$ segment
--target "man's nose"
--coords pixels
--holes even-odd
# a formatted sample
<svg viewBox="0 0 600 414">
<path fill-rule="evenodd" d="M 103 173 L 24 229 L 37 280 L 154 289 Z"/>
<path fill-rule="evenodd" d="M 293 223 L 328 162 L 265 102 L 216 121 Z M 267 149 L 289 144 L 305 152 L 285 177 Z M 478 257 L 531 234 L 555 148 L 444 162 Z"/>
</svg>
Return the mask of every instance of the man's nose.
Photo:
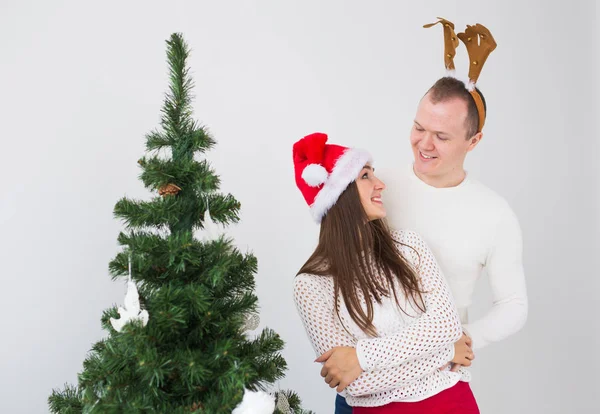
<svg viewBox="0 0 600 414">
<path fill-rule="evenodd" d="M 423 138 L 421 141 L 421 147 L 428 150 L 433 149 L 433 134 L 429 133 L 425 133 Z"/>
</svg>

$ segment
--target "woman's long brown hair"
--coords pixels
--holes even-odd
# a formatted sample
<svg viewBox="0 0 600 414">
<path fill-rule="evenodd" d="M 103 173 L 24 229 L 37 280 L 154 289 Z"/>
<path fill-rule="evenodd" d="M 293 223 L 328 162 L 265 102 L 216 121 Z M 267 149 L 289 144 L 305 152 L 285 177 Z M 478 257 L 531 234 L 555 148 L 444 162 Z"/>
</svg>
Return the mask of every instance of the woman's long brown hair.
<svg viewBox="0 0 600 414">
<path fill-rule="evenodd" d="M 327 213 L 322 220 L 318 245 L 313 253 L 297 274 L 306 273 L 333 278 L 336 310 L 339 318 L 339 296 L 341 295 L 351 318 L 364 332 L 374 337 L 378 334 L 373 324 L 373 301 L 381 303 L 382 297 L 394 296 L 395 301 L 404 312 L 399 303 L 394 281 L 399 281 L 405 295 L 423 312 L 424 304 L 418 278 L 410 265 L 399 252 L 385 221 L 381 220 L 369 221 L 361 202 L 356 182 L 352 182 L 340 196 L 336 203 Z M 361 304 L 361 296 L 366 300 L 366 314 Z"/>
</svg>

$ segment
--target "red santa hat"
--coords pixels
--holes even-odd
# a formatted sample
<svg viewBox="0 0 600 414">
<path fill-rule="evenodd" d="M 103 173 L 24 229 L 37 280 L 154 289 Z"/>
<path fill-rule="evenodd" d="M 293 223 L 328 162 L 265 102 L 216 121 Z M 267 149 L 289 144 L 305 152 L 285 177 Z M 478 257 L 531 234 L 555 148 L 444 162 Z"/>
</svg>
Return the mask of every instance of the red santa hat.
<svg viewBox="0 0 600 414">
<path fill-rule="evenodd" d="M 335 204 L 339 197 L 351 182 L 355 181 L 357 176 L 366 164 L 371 162 L 371 157 L 369 153 L 363 150 L 330 144 L 326 144 L 328 137 L 323 133 L 314 133 L 306 136 L 293 145 L 293 157 L 296 183 L 310 208 L 313 217 L 318 224 L 330 208 Z"/>
</svg>

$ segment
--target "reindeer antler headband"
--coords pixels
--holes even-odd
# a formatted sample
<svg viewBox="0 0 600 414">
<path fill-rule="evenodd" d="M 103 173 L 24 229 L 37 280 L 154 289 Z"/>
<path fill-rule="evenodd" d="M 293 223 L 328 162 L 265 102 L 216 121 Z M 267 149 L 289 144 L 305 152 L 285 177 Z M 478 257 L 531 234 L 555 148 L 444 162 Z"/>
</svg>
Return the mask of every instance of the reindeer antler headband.
<svg viewBox="0 0 600 414">
<path fill-rule="evenodd" d="M 485 121 L 485 107 L 481 96 L 476 89 L 476 84 L 484 64 L 488 57 L 497 45 L 489 30 L 481 24 L 477 24 L 474 26 L 467 25 L 466 31 L 457 35 L 454 31 L 454 24 L 448 20 L 438 17 L 438 22 L 424 25 L 423 28 L 429 28 L 439 23 L 443 25 L 444 33 L 444 58 L 445 66 L 452 76 L 455 68 L 453 59 L 456 53 L 456 48 L 459 44 L 457 38 L 461 40 L 466 46 L 470 62 L 468 75 L 469 81 L 466 87 L 474 99 L 478 111 L 479 119 L 479 128 L 478 133 L 482 131 Z"/>
</svg>

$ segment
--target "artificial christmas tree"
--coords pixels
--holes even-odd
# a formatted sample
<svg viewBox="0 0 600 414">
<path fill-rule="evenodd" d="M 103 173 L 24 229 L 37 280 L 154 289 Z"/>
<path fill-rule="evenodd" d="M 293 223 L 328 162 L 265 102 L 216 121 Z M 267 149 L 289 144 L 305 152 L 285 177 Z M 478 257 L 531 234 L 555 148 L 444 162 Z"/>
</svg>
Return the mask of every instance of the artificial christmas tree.
<svg viewBox="0 0 600 414">
<path fill-rule="evenodd" d="M 286 364 L 280 353 L 284 343 L 274 331 L 265 328 L 256 338 L 248 338 L 244 332 L 250 326 L 256 328 L 257 298 L 253 292 L 258 261 L 253 255 L 241 253 L 216 227 L 237 221 L 240 205 L 233 196 L 218 193 L 219 179 L 206 160 L 197 159 L 216 143 L 207 130 L 192 119 L 191 90 L 193 86 L 186 63 L 189 51 L 180 34 L 173 34 L 167 42 L 170 86 L 162 111 L 161 130 L 147 134 L 147 155 L 138 161 L 142 169 L 141 179 L 146 187 L 157 194 L 149 201 L 137 201 L 123 198 L 115 206 L 114 214 L 126 223 L 127 229 L 119 235 L 118 241 L 124 248 L 108 266 L 114 279 L 129 278 L 125 307 L 107 309 L 102 317 L 102 327 L 109 332 L 106 338 L 94 344 L 78 377 L 78 387 L 67 386 L 61 391 L 54 391 L 48 400 L 52 413 L 229 413 L 233 411 L 239 405 L 245 393 L 252 395 L 252 391 L 266 390 L 283 375 Z M 277 394 L 275 412 L 302 412 L 299 399 L 292 391 Z M 194 237 L 194 231 L 202 233 L 202 237 Z"/>
</svg>

